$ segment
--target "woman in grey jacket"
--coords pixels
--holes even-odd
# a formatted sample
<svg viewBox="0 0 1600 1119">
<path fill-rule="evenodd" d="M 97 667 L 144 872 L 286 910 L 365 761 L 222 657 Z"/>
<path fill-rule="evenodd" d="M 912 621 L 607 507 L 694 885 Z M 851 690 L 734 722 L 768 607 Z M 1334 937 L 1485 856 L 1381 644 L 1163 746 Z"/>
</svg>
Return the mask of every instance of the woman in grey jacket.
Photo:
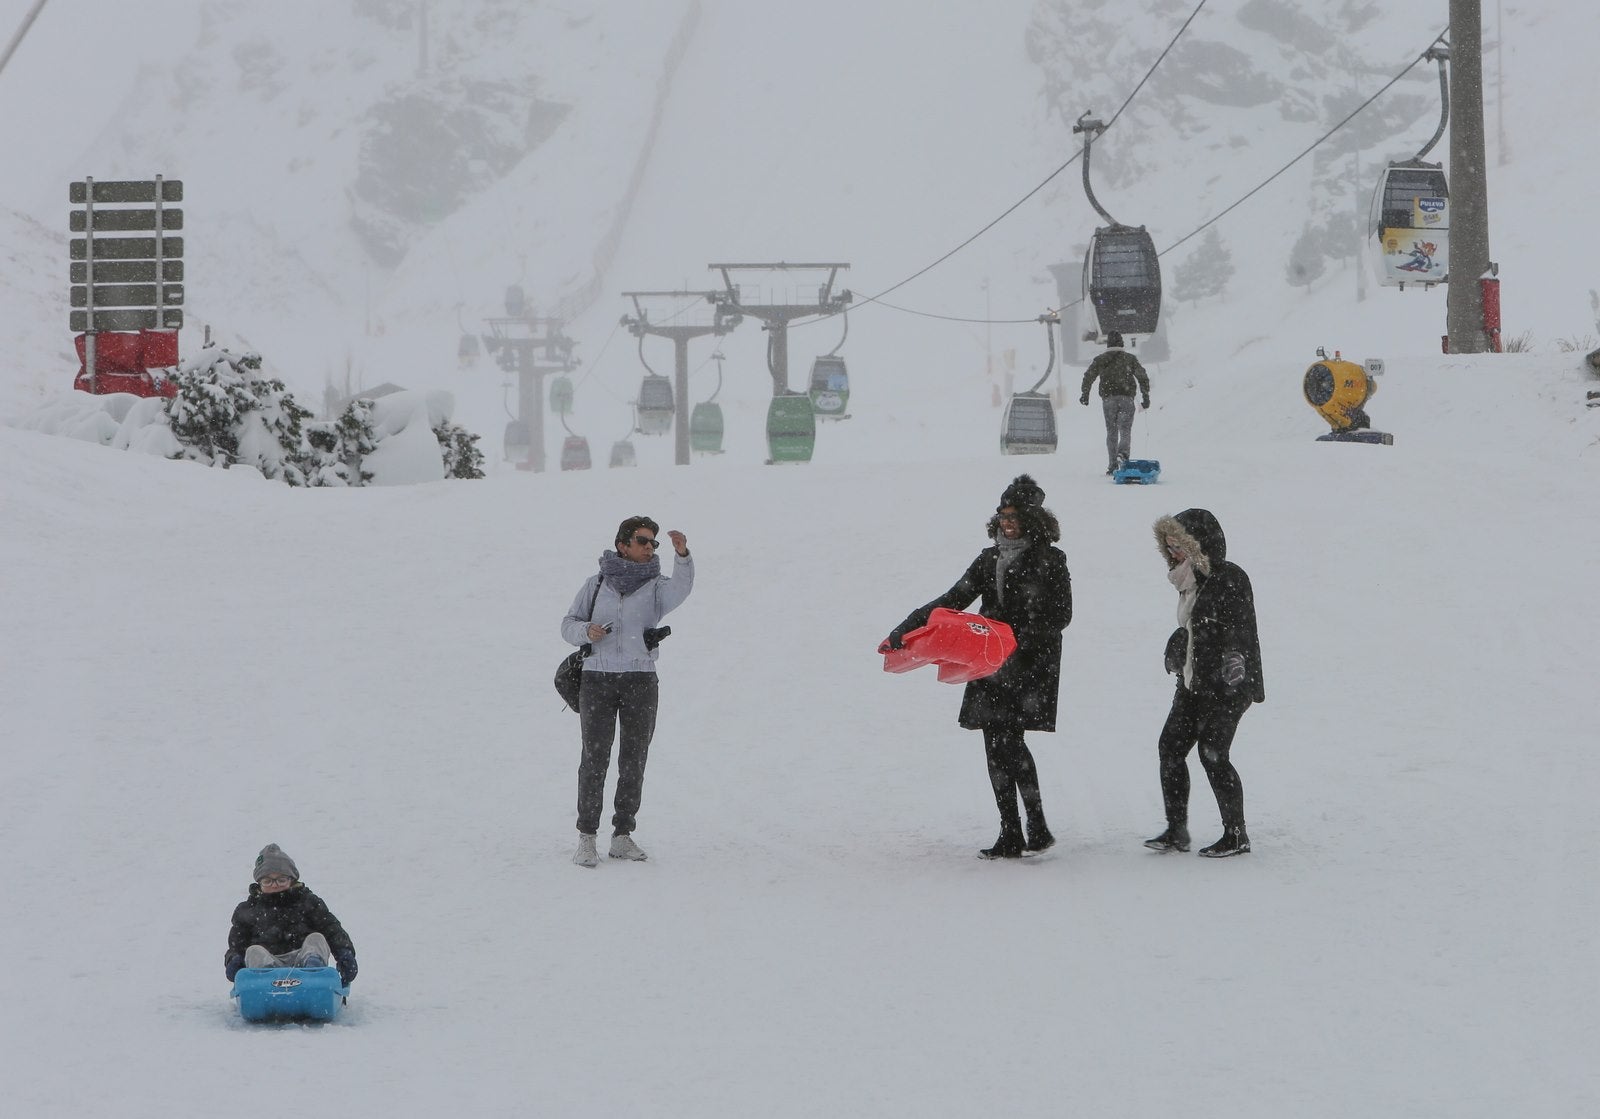
<svg viewBox="0 0 1600 1119">
<path fill-rule="evenodd" d="M 672 577 L 662 576 L 657 555 L 659 526 L 649 517 L 637 516 L 623 520 L 617 531 L 614 550 L 601 553 L 598 572 L 583 583 L 560 627 L 564 640 L 576 646 L 590 645 L 592 650 L 584 665 L 579 708 L 582 748 L 578 779 L 578 845 L 573 858 L 579 866 L 598 866 L 596 841 L 613 741 L 620 723 L 619 777 L 615 800 L 609 857 L 639 861 L 647 857 L 631 837 L 642 796 L 644 772 L 658 708 L 658 684 L 655 668 L 660 620 L 689 596 L 695 576 L 684 533 L 674 530 L 667 533 L 676 553 Z"/>
</svg>

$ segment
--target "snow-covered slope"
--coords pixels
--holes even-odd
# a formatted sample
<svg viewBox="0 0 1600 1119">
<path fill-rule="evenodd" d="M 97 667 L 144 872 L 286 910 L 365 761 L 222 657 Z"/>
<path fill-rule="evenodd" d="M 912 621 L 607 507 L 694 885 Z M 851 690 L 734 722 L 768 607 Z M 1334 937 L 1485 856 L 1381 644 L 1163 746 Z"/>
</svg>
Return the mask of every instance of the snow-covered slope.
<svg viewBox="0 0 1600 1119">
<path fill-rule="evenodd" d="M 1112 487 L 1098 472 L 1099 417 L 1071 409 L 1061 455 L 1004 461 L 989 455 L 792 469 L 595 471 L 363 491 L 312 491 L 0 428 L 0 558 L 12 587 L 0 695 L 8 721 L 0 832 L 11 875 L 0 948 L 13 963 L 1 1034 L 9 1109 L 30 1116 L 281 1115 L 286 1092 L 355 1119 L 399 1114 L 564 1115 L 596 1108 L 666 1116 L 1153 1114 L 1241 1117 L 1582 1115 L 1600 1100 L 1590 1049 L 1600 896 L 1591 870 L 1597 761 L 1592 741 L 1593 505 L 1600 412 L 1581 407 L 1589 376 L 1561 357 L 1393 358 L 1372 410 L 1394 447 L 1317 444 L 1317 417 L 1241 366 L 1226 397 L 1170 385 L 1136 431 L 1137 449 L 1166 463 L 1160 486 Z M 995 827 L 977 736 L 954 727 L 958 693 L 930 676 L 881 674 L 873 646 L 907 609 L 946 588 L 981 544 L 984 518 L 1016 469 L 1033 470 L 1063 521 L 1077 609 L 1066 639 L 1061 733 L 1033 736 L 1058 851 L 1020 866 L 975 861 Z M 699 579 L 661 656 L 664 702 L 638 835 L 652 861 L 583 871 L 569 864 L 577 724 L 550 689 L 560 615 L 620 517 L 642 510 L 689 534 Z M 1215 509 L 1256 585 L 1269 701 L 1246 716 L 1236 747 L 1256 852 L 1226 863 L 1149 854 L 1138 843 L 1161 824 L 1153 745 L 1171 687 L 1159 664 L 1174 605 L 1148 530 L 1156 515 L 1195 504 Z M 226 1000 L 221 961 L 227 921 L 257 847 L 280 842 L 354 935 L 362 966 L 349 1011 L 325 1029 L 243 1027 Z M 1197 774 L 1192 822 L 1208 842 L 1216 812 Z"/>
</svg>

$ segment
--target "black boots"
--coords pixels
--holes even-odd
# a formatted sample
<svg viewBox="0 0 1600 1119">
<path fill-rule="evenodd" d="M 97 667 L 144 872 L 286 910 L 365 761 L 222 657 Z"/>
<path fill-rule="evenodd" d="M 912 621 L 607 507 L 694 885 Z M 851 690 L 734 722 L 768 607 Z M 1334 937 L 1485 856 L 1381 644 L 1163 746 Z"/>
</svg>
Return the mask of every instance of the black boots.
<svg viewBox="0 0 1600 1119">
<path fill-rule="evenodd" d="M 1190 851 L 1191 841 L 1186 824 L 1169 824 L 1168 828 L 1158 836 L 1144 841 L 1144 847 L 1163 853 L 1172 851 L 1185 852 Z"/>
<path fill-rule="evenodd" d="M 1241 824 L 1226 827 L 1223 836 L 1212 845 L 1202 848 L 1197 854 L 1211 858 L 1222 858 L 1247 853 L 1252 849 L 1245 827 Z"/>
<path fill-rule="evenodd" d="M 1024 854 L 1025 845 L 1020 831 L 1014 833 L 1003 830 L 993 846 L 979 851 L 979 857 L 985 859 L 997 859 L 1020 858 Z"/>
<path fill-rule="evenodd" d="M 1037 827 L 1030 826 L 1027 840 L 1025 844 L 1025 850 L 1030 853 L 1036 853 L 1045 851 L 1053 847 L 1056 841 L 1052 833 L 1045 826 L 1041 825 Z"/>
</svg>

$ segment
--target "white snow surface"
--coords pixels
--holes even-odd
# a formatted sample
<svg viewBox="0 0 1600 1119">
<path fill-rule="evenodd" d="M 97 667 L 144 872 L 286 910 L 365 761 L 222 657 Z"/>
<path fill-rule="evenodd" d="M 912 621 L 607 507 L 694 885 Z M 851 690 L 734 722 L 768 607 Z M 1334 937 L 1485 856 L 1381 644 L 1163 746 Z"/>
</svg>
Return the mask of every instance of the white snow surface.
<svg viewBox="0 0 1600 1119">
<path fill-rule="evenodd" d="M 304 490 L 97 444 L 109 412 L 70 438 L 0 425 L 0 564 L 7 573 L 0 707 L 6 715 L 0 834 L 9 874 L 0 950 L 14 967 L 0 1015 L 0 1078 L 7 1116 L 531 1115 L 810 1116 L 1562 1117 L 1600 1112 L 1600 907 L 1594 698 L 1600 411 L 1583 405 L 1599 381 L 1555 342 L 1593 335 L 1594 160 L 1579 142 L 1546 143 L 1553 122 L 1600 102 L 1593 8 L 1540 0 L 1506 10 L 1508 162 L 1489 153 L 1493 257 L 1502 263 L 1508 335 L 1534 330 L 1535 353 L 1442 357 L 1444 292 L 1356 291 L 1352 261 L 1304 291 L 1283 286 L 1283 258 L 1303 200 L 1291 174 L 1220 224 L 1240 272 L 1215 304 L 1171 306 L 1172 360 L 1151 367 L 1156 405 L 1136 421 L 1134 453 L 1163 461 L 1156 487 L 1108 485 L 1099 410 L 1071 403 L 1081 366 L 1063 369 L 1062 447 L 1054 456 L 1002 459 L 984 354 L 1016 350 L 1018 388 L 1045 367 L 1038 325 L 953 324 L 875 308 L 851 314 L 852 420 L 823 428 L 811 465 L 764 468 L 762 335 L 751 323 L 727 340 L 727 454 L 673 469 L 669 440 L 637 438 L 640 469 L 531 473 L 380 488 Z M 773 22 L 778 5 L 706 2 L 601 301 L 570 328 L 584 356 L 573 423 L 605 458 L 641 372 L 615 292 L 712 283 L 709 260 L 850 260 L 857 292 L 880 291 L 960 243 L 1066 157 L 1071 139 L 1045 120 L 1020 39 L 1033 5 L 818 4 L 818 20 Z M 960 695 L 928 672 L 884 675 L 874 648 L 890 627 L 961 574 L 1005 483 L 1027 470 L 1062 520 L 1077 609 L 1065 641 L 1059 733 L 1031 735 L 1057 849 L 999 865 L 972 857 L 997 830 L 978 735 L 954 726 Z M 561 616 L 622 518 L 640 511 L 688 534 L 698 581 L 661 653 L 662 707 L 637 835 L 649 862 L 571 865 L 578 725 L 551 689 Z M 1255 851 L 1220 863 L 1142 849 L 1162 824 L 1154 745 L 1172 688 L 1160 659 L 1176 606 L 1149 525 L 1190 505 L 1213 509 L 1256 588 L 1268 701 L 1245 716 L 1235 747 Z M 9 419 L 69 392 L 61 197 L 108 105 L 68 96 L 75 0 L 56 0 L 0 81 L 0 101 L 58 80 L 61 94 L 0 122 L 9 210 L 1 212 L 0 328 L 16 341 L 0 399 Z M 264 260 L 220 300 L 197 258 L 193 297 L 221 322 L 252 301 L 246 341 L 269 358 L 315 351 L 422 395 L 447 389 L 488 450 L 505 418 L 498 375 L 453 368 L 461 284 L 407 271 L 372 283 L 382 338 L 363 333 L 358 265 L 326 319 L 273 322 L 282 260 Z M 354 936 L 362 970 L 345 1014 L 323 1027 L 243 1024 L 221 971 L 228 919 L 264 843 L 280 843 Z M 1067 180 L 888 302 L 975 318 L 1027 318 L 1055 302 L 1044 268 L 1094 221 Z M 585 260 L 636 154 L 676 4 L 616 43 L 620 147 L 593 151 L 560 137 L 596 190 L 592 212 L 530 216 L 563 264 Z M 1248 160 L 1174 154 L 1215 174 L 1195 195 L 1143 185 L 1160 244 L 1194 227 L 1322 131 L 1248 123 Z M 1393 447 L 1327 445 L 1299 384 L 1318 344 L 1388 365 L 1369 410 Z M 249 178 L 263 244 L 293 244 L 329 217 L 275 227 L 261 206 L 281 165 L 246 158 L 271 118 L 240 113 L 250 126 L 166 137 L 192 183 Z M 499 197 L 448 222 L 463 262 L 510 258 Z M 108 13 L 95 49 L 111 76 L 154 57 L 136 19 Z M 1408 10 L 1373 73 L 1403 64 L 1436 20 Z M 592 53 L 546 75 L 554 94 L 606 88 Z M 839 338 L 827 324 L 791 334 L 791 382 Z M 1196 761 L 1190 817 L 1198 846 L 1216 837 L 1214 802 Z M 1190 4 L 1128 27 L 1152 60 Z M 325 370 L 284 361 L 291 386 L 314 404 Z M 333 156 L 310 150 L 315 179 L 338 202 Z M 198 245 L 217 191 L 186 198 Z M 263 12 L 223 4 L 258 36 L 281 32 Z M 486 264 L 472 295 L 517 278 Z M 31 5 L 0 0 L 0 33 Z M 1249 229 L 1276 237 L 1251 267 Z"/>
</svg>

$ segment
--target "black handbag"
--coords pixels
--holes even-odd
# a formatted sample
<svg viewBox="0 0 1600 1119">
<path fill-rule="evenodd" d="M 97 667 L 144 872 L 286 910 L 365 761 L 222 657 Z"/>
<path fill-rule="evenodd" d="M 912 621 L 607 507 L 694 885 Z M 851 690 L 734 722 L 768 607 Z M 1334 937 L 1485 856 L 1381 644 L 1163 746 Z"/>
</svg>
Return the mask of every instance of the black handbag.
<svg viewBox="0 0 1600 1119">
<path fill-rule="evenodd" d="M 579 711 L 584 662 L 592 651 L 592 645 L 586 642 L 560 662 L 554 676 L 554 687 L 567 706 L 575 712 Z M 597 581 L 589 612 L 591 621 L 602 581 L 603 574 Z"/>
</svg>

